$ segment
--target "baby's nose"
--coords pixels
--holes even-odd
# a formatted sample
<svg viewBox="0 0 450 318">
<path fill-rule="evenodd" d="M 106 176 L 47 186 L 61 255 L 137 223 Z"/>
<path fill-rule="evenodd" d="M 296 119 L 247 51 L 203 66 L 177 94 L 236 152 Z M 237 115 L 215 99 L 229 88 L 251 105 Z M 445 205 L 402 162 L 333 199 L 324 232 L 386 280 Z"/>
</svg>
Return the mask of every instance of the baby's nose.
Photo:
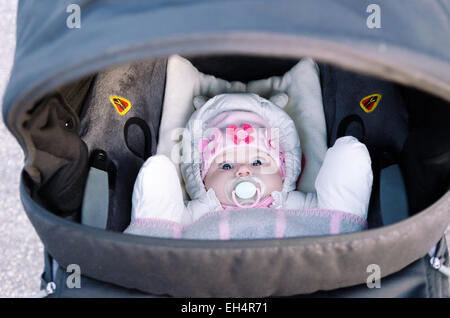
<svg viewBox="0 0 450 318">
<path fill-rule="evenodd" d="M 236 173 L 236 176 L 241 177 L 243 177 L 251 175 L 251 171 L 248 167 L 247 165 L 243 164 L 244 165 L 240 165 L 240 166 Z"/>
</svg>

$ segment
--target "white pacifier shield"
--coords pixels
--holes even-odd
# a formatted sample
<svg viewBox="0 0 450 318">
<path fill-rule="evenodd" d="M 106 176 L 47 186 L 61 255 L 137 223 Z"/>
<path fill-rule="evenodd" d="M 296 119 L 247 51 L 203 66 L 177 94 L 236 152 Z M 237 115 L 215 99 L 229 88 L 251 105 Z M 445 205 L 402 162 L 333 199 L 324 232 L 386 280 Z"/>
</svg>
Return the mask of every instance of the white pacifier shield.
<svg viewBox="0 0 450 318">
<path fill-rule="evenodd" d="M 235 194 L 241 199 L 247 199 L 251 198 L 256 194 L 257 190 L 256 186 L 251 182 L 247 181 L 243 181 L 239 183 L 238 183 L 235 188 Z"/>
</svg>

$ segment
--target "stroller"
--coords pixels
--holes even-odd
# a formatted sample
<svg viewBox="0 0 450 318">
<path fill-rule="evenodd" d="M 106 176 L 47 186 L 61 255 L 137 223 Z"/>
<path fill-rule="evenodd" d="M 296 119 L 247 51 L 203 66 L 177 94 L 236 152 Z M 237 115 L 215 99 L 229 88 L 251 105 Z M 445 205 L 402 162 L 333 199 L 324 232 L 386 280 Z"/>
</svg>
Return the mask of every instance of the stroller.
<svg viewBox="0 0 450 318">
<path fill-rule="evenodd" d="M 3 117 L 8 128 L 20 143 L 26 157 L 21 179 L 20 192 L 24 208 L 45 247 L 45 267 L 42 276 L 42 288 L 49 297 L 255 297 L 278 296 L 315 297 L 450 297 L 448 274 L 449 257 L 444 233 L 450 223 L 450 78 L 449 5 L 442 1 L 377 1 L 381 12 L 381 28 L 368 28 L 367 23 L 369 1 L 258 0 L 226 1 L 217 0 L 175 1 L 57 1 L 28 0 L 18 2 L 17 45 L 12 73 L 4 99 Z M 133 183 L 144 160 L 156 153 L 160 137 L 171 54 L 181 54 L 201 73 L 226 81 L 248 82 L 286 74 L 302 57 L 310 57 L 318 62 L 328 147 L 340 136 L 351 133 L 360 126 L 373 163 L 374 181 L 369 209 L 368 230 L 339 235 L 239 240 L 191 240 L 136 236 L 122 233 L 130 221 Z M 88 195 L 106 214 L 102 228 L 87 226 L 80 215 Z M 89 188 L 88 176 L 94 167 L 106 176 L 103 189 Z M 78 3 L 81 17 L 80 28 L 69 28 L 69 4 Z M 65 284 L 72 273 L 73 263 L 81 270 L 81 289 Z M 369 288 L 370 267 L 375 263 L 380 270 L 380 288 Z M 382 100 L 371 100 L 377 93 Z"/>
</svg>

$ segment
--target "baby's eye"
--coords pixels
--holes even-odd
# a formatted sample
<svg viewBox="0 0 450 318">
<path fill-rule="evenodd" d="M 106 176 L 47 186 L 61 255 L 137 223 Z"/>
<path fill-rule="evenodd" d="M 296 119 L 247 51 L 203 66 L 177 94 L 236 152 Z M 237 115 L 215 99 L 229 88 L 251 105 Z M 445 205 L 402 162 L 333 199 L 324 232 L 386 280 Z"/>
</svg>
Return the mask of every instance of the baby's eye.
<svg viewBox="0 0 450 318">
<path fill-rule="evenodd" d="M 254 166 L 261 166 L 263 163 L 261 159 L 257 159 L 253 161 L 252 164 Z"/>
<path fill-rule="evenodd" d="M 233 165 L 229 163 L 225 163 L 221 165 L 220 168 L 224 170 L 229 170 L 233 168 Z"/>
</svg>

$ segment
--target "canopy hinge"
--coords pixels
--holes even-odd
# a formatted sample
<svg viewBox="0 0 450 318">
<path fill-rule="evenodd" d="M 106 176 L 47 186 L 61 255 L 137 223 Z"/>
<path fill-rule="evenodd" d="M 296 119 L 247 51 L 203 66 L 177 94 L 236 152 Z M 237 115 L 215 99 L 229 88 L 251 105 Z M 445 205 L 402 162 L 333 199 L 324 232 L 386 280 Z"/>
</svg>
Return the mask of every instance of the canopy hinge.
<svg viewBox="0 0 450 318">
<path fill-rule="evenodd" d="M 44 298 L 48 296 L 49 295 L 54 293 L 56 289 L 56 284 L 53 282 L 49 282 L 48 284 L 47 282 L 46 288 L 41 290 L 36 294 L 31 297 L 32 298 Z"/>
<path fill-rule="evenodd" d="M 430 259 L 430 263 L 432 267 L 440 272 L 450 278 L 450 268 L 442 264 L 441 260 L 437 257 L 431 257 Z"/>
</svg>

